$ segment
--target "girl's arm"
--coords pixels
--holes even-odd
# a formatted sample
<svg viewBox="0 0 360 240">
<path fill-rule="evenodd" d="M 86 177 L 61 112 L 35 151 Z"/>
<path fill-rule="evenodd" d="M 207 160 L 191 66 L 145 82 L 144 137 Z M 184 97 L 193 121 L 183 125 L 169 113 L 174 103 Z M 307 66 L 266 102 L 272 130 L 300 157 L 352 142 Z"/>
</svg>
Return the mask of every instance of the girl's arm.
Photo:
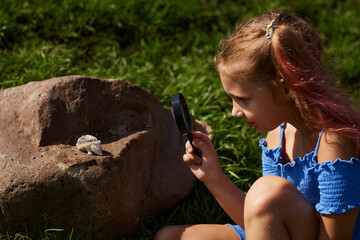
<svg viewBox="0 0 360 240">
<path fill-rule="evenodd" d="M 359 210 L 359 208 L 356 208 L 341 214 L 321 214 L 319 234 L 319 239 L 352 239 L 355 224 Z M 356 147 L 354 143 L 347 138 L 343 137 L 338 134 L 325 131 L 321 139 L 318 154 L 318 162 L 323 163 L 329 161 L 334 161 L 339 158 L 344 160 L 348 160 L 352 157 L 356 157 Z"/>
<path fill-rule="evenodd" d="M 319 233 L 319 239 L 323 240 L 328 239 L 351 240 L 353 235 L 354 227 L 358 212 L 358 207 L 347 212 L 340 214 L 321 214 L 321 217 Z"/>
<path fill-rule="evenodd" d="M 186 143 L 186 152 L 183 157 L 184 162 L 187 164 L 193 173 L 199 180 L 203 182 L 218 202 L 225 211 L 233 220 L 237 224 L 242 227 L 244 227 L 244 206 L 245 194 L 238 189 L 236 185 L 225 175 L 221 169 L 217 155 L 210 139 L 204 134 L 200 132 L 194 132 L 193 134 L 194 138 L 193 145 L 201 151 L 202 158 L 195 155 L 189 142 Z"/>
<path fill-rule="evenodd" d="M 216 178 L 211 181 L 204 183 L 220 205 L 236 224 L 244 228 L 244 208 L 245 194 L 223 173 Z"/>
</svg>

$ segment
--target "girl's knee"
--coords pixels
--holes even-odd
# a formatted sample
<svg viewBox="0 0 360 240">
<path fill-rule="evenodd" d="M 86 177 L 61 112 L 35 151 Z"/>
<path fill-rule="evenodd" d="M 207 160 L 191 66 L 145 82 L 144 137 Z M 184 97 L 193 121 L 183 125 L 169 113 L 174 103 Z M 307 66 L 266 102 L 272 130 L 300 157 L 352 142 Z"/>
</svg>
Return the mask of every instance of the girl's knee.
<svg viewBox="0 0 360 240">
<path fill-rule="evenodd" d="M 276 176 L 272 176 L 270 175 L 259 178 L 252 186 L 248 192 L 246 196 L 245 203 L 245 210 L 247 213 L 260 214 L 264 213 L 264 210 L 268 211 L 283 207 L 287 200 L 287 197 L 297 190 L 293 184 L 287 180 L 283 178 Z"/>
<path fill-rule="evenodd" d="M 315 208 L 311 204 L 291 182 L 283 178 L 275 176 L 264 176 L 257 180 L 250 189 L 246 196 L 244 213 L 245 227 L 248 233 L 253 229 L 258 232 L 261 227 L 266 227 L 270 226 L 283 234 L 290 234 L 290 236 L 312 236 L 317 234 L 318 221 Z M 300 237 L 300 239 L 311 239 L 307 237 Z M 262 229 L 265 231 L 269 229 Z"/>
</svg>

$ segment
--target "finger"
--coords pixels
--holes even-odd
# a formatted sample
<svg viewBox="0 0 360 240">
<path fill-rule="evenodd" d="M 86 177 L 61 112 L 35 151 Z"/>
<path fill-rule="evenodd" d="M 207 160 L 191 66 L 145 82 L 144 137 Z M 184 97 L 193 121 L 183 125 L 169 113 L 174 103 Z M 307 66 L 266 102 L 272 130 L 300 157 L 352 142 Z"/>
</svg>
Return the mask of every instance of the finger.
<svg viewBox="0 0 360 240">
<path fill-rule="evenodd" d="M 200 158 L 193 154 L 192 154 L 187 153 L 183 155 L 183 160 L 188 166 L 193 164 L 197 164 L 198 165 L 202 163 L 202 160 Z"/>
<path fill-rule="evenodd" d="M 188 166 L 194 163 L 193 162 L 193 161 L 191 157 L 189 156 L 191 155 L 185 154 L 183 156 L 183 160 Z"/>
<path fill-rule="evenodd" d="M 185 145 L 186 151 L 188 153 L 193 153 L 193 148 L 188 140 Z"/>
<path fill-rule="evenodd" d="M 194 138 L 194 140 L 192 143 L 194 147 L 198 149 L 204 154 L 209 154 L 214 152 L 215 150 L 213 145 L 210 139 L 204 134 L 200 132 L 195 132 L 197 133 L 193 134 Z"/>
<path fill-rule="evenodd" d="M 201 144 L 207 147 L 213 148 L 213 146 L 212 142 L 209 137 L 205 134 L 201 132 L 193 132 L 194 141 L 192 142 L 195 147 L 198 148 L 199 148 Z"/>
<path fill-rule="evenodd" d="M 210 138 L 205 134 L 203 132 L 197 131 L 196 132 L 192 132 L 192 134 L 194 138 L 195 139 L 199 139 L 204 142 L 211 142 Z"/>
</svg>

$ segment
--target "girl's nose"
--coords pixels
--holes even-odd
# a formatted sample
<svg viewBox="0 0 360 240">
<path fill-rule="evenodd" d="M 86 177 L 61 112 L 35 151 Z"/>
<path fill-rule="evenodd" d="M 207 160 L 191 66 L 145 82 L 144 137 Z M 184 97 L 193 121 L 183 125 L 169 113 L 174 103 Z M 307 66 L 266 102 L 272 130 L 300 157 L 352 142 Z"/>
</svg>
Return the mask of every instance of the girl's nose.
<svg viewBox="0 0 360 240">
<path fill-rule="evenodd" d="M 244 117 L 244 113 L 243 112 L 239 107 L 234 104 L 233 105 L 232 112 L 232 116 L 236 118 L 242 118 Z"/>
</svg>

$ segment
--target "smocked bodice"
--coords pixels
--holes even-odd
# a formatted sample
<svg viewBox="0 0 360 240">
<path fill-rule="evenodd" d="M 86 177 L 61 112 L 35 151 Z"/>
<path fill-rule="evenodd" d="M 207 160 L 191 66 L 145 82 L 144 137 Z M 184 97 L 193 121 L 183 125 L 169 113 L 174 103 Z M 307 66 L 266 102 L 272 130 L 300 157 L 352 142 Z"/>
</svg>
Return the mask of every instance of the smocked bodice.
<svg viewBox="0 0 360 240">
<path fill-rule="evenodd" d="M 266 139 L 260 139 L 260 146 L 262 149 L 262 157 L 263 175 L 274 175 L 282 177 L 294 184 L 316 209 L 319 213 L 326 214 L 338 214 L 343 213 L 360 205 L 360 159 L 354 157 L 348 160 L 339 159 L 322 163 L 317 163 L 317 154 L 322 133 L 319 136 L 316 147 L 313 152 L 308 153 L 303 157 L 298 157 L 293 160 L 293 163 L 283 163 L 281 150 L 282 142 L 285 126 L 283 123 L 281 127 L 279 147 L 272 149 L 268 149 L 266 145 Z M 358 214 L 354 232 L 353 239 L 360 239 L 360 218 Z"/>
</svg>

